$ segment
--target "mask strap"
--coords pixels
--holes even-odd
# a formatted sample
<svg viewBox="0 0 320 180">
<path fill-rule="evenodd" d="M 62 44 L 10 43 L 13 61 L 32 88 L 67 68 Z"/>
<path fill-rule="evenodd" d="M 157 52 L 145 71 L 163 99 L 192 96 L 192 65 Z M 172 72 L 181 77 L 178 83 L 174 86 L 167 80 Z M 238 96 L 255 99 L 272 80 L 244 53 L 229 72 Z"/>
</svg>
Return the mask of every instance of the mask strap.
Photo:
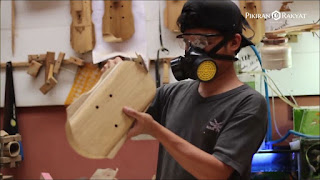
<svg viewBox="0 0 320 180">
<path fill-rule="evenodd" d="M 214 59 L 228 60 L 232 60 L 234 61 L 239 60 L 233 56 L 227 55 L 220 55 L 215 53 L 224 46 L 231 38 L 232 34 L 230 33 L 229 33 L 225 35 L 223 40 L 217 44 L 213 49 L 208 52 L 209 57 L 213 58 Z"/>
<path fill-rule="evenodd" d="M 224 55 L 214 54 L 209 56 L 211 57 L 211 58 L 219 60 L 222 59 L 220 60 L 224 60 L 237 61 L 238 59 L 238 58 L 228 55 Z"/>
</svg>

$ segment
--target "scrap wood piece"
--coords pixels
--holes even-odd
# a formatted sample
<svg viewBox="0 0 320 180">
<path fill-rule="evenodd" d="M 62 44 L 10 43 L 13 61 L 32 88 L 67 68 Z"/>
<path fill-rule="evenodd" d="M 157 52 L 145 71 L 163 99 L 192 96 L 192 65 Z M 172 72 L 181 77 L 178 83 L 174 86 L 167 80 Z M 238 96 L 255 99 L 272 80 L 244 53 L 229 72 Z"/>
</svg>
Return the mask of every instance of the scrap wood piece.
<svg viewBox="0 0 320 180">
<path fill-rule="evenodd" d="M 49 75 L 50 65 L 53 64 L 54 64 L 55 52 L 47 52 L 45 63 L 45 82 L 49 79 Z"/>
<path fill-rule="evenodd" d="M 54 71 L 54 73 L 56 76 L 59 72 L 61 65 L 62 62 L 65 56 L 65 53 L 61 52 L 60 51 L 57 61 L 55 63 L 53 73 Z"/>
<path fill-rule="evenodd" d="M 0 157 L 0 164 L 3 165 L 10 166 L 8 167 L 12 168 L 16 167 L 16 163 L 21 161 L 22 160 L 21 155 L 19 155 L 15 157 Z"/>
<path fill-rule="evenodd" d="M 67 120 L 65 128 L 68 142 L 75 151 L 84 157 L 97 159 L 108 158 L 113 158 L 124 142 L 126 138 L 126 134 L 133 122 L 133 119 L 125 115 L 122 111 L 123 106 L 129 106 L 139 111 L 145 111 L 154 97 L 156 90 L 155 84 L 153 79 L 144 68 L 142 64 L 130 61 L 125 61 L 119 63 L 114 67 L 106 71 L 101 77 L 97 84 L 88 92 L 82 95 L 67 108 Z"/>
<path fill-rule="evenodd" d="M 130 39 L 133 35 L 135 31 L 134 23 L 134 19 L 132 11 L 132 4 L 131 0 L 112 0 L 110 1 L 104 1 L 105 5 L 105 9 L 103 19 L 103 24 L 102 28 L 103 36 L 104 41 L 109 42 L 121 42 Z"/>
<path fill-rule="evenodd" d="M 19 142 L 15 141 L 10 141 L 12 142 L 7 142 L 9 143 L 4 144 L 3 151 L 3 156 L 8 157 L 15 157 L 19 155 L 20 151 L 20 146 Z"/>
<path fill-rule="evenodd" d="M 6 136 L 9 135 L 6 131 L 2 130 L 0 130 L 0 137 Z"/>
<path fill-rule="evenodd" d="M 11 175 L 3 175 L 1 172 L 0 174 L 0 179 L 3 180 L 13 180 L 13 176 Z"/>
<path fill-rule="evenodd" d="M 55 86 L 58 82 L 57 81 L 54 77 L 52 77 L 48 79 L 45 83 L 40 89 L 40 90 L 43 94 L 47 94 L 51 89 L 55 87 Z"/>
<path fill-rule="evenodd" d="M 81 59 L 77 57 L 72 57 L 74 56 L 70 57 L 67 61 L 69 61 L 71 63 L 75 64 L 79 66 L 83 66 L 84 64 L 84 60 Z"/>
<path fill-rule="evenodd" d="M 21 141 L 21 135 L 20 134 L 16 134 L 14 135 L 5 135 L 0 137 L 0 143 L 6 143 L 14 141 Z"/>
<path fill-rule="evenodd" d="M 49 79 L 53 78 L 53 71 L 54 65 L 52 64 L 51 63 L 49 67 L 48 78 L 47 83 L 51 83 L 49 81 Z"/>
<path fill-rule="evenodd" d="M 111 168 L 107 168 L 105 169 L 97 169 L 94 173 L 90 178 L 90 180 L 103 179 L 116 180 L 116 176 L 118 172 L 119 169 L 117 167 L 116 170 L 110 169 Z"/>
<path fill-rule="evenodd" d="M 95 44 L 95 36 L 94 25 L 92 21 L 92 7 L 91 0 L 84 0 L 80 1 L 70 0 L 71 13 L 72 19 L 72 23 L 70 29 L 71 45 L 74 50 L 79 53 L 85 53 L 90 51 L 94 48 Z"/>
<path fill-rule="evenodd" d="M 42 66 L 42 64 L 34 60 L 32 60 L 27 71 L 28 74 L 34 77 L 37 77 L 40 70 Z"/>
<path fill-rule="evenodd" d="M 42 54 L 38 55 L 28 55 L 28 62 L 30 63 L 34 60 L 40 62 L 47 60 L 46 59 L 46 55 L 48 54 Z"/>
</svg>

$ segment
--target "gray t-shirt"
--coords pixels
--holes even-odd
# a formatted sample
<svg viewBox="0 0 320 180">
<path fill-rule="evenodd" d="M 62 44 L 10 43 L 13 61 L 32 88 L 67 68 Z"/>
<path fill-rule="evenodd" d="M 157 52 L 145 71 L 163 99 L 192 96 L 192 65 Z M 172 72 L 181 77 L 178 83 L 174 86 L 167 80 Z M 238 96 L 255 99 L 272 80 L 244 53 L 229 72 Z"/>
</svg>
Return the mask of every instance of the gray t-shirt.
<svg viewBox="0 0 320 180">
<path fill-rule="evenodd" d="M 154 100 L 147 112 L 152 115 L 154 119 L 173 132 L 204 151 L 214 156 L 221 161 L 235 169 L 229 179 L 249 179 L 251 170 L 251 162 L 253 154 L 257 151 L 265 136 L 267 127 L 267 109 L 266 102 L 263 96 L 245 84 L 241 86 L 224 93 L 206 98 L 203 98 L 198 92 L 199 81 L 191 81 L 182 81 L 160 87 Z M 196 179 L 192 175 L 182 168 L 160 144 L 158 159 L 157 179 Z"/>
</svg>

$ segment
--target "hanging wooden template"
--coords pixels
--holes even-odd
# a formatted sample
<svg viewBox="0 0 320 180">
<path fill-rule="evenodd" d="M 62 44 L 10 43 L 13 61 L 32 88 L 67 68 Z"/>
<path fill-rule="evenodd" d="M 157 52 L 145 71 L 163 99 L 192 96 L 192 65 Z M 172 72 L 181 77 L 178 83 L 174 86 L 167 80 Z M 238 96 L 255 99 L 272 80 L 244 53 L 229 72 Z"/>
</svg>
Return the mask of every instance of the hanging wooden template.
<svg viewBox="0 0 320 180">
<path fill-rule="evenodd" d="M 90 51 L 94 48 L 95 44 L 95 36 L 94 25 L 92 22 L 92 9 L 91 0 L 83 0 L 79 1 L 75 0 L 70 0 L 71 12 L 72 18 L 72 22 L 70 31 L 71 41 L 71 45 L 74 50 L 79 53 L 85 53 Z"/>
<path fill-rule="evenodd" d="M 67 110 L 66 135 L 69 143 L 77 153 L 85 157 L 97 159 L 108 158 L 113 158 L 126 139 L 126 134 L 130 128 L 134 120 L 125 115 L 122 110 L 124 106 L 128 106 L 140 111 L 145 111 L 153 99 L 156 91 L 155 82 L 144 66 L 142 58 L 140 58 L 141 60 L 136 62 L 130 61 L 124 61 L 118 64 L 113 68 L 107 70 L 101 77 L 95 86 L 89 91 L 81 96 L 68 107 Z"/>
<path fill-rule="evenodd" d="M 180 32 L 179 28 L 176 23 L 179 16 L 182 10 L 184 3 L 185 5 L 186 0 L 177 1 L 167 0 L 166 2 L 166 6 L 164 16 L 164 23 L 166 27 L 170 30 L 174 32 Z"/>
<path fill-rule="evenodd" d="M 106 0 L 104 1 L 105 5 L 105 12 L 103 18 L 103 29 L 102 29 L 104 41 L 109 42 L 121 42 L 130 38 L 131 38 L 135 31 L 134 26 L 134 18 L 131 10 L 132 6 L 132 4 L 131 0 L 122 1 L 118 0 Z"/>
<path fill-rule="evenodd" d="M 246 19 L 251 27 L 254 30 L 254 34 L 249 28 L 248 30 L 245 26 L 245 30 L 243 32 L 244 36 L 248 37 L 248 38 L 254 35 L 253 39 L 251 41 L 255 44 L 257 44 L 263 39 L 265 31 L 265 19 L 261 18 L 250 18 L 250 16 L 247 18 Z M 243 16 L 246 17 L 246 13 L 253 14 L 253 15 L 262 14 L 261 7 L 262 7 L 261 2 L 260 0 L 255 1 L 251 0 L 244 0 L 240 1 L 239 0 L 240 5 L 240 9 Z"/>
</svg>

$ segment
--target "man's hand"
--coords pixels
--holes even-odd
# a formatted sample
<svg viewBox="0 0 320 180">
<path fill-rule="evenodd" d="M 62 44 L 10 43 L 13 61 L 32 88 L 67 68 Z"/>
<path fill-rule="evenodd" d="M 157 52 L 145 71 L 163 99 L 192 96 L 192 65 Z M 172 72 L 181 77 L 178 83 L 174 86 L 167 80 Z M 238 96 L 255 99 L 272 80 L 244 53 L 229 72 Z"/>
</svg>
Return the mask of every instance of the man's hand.
<svg viewBox="0 0 320 180">
<path fill-rule="evenodd" d="M 148 134 L 154 136 L 153 131 L 154 128 L 157 124 L 157 122 L 153 119 L 151 115 L 147 114 L 148 113 L 139 112 L 133 109 L 128 107 L 124 107 L 123 110 L 123 112 L 127 115 L 136 119 L 133 126 L 129 131 L 127 135 L 128 137 L 128 138 L 141 134 Z"/>
<path fill-rule="evenodd" d="M 103 73 L 108 69 L 112 68 L 113 67 L 118 63 L 124 61 L 119 57 L 115 57 L 117 58 L 107 60 L 106 64 L 104 66 L 101 70 L 102 74 Z"/>
</svg>

